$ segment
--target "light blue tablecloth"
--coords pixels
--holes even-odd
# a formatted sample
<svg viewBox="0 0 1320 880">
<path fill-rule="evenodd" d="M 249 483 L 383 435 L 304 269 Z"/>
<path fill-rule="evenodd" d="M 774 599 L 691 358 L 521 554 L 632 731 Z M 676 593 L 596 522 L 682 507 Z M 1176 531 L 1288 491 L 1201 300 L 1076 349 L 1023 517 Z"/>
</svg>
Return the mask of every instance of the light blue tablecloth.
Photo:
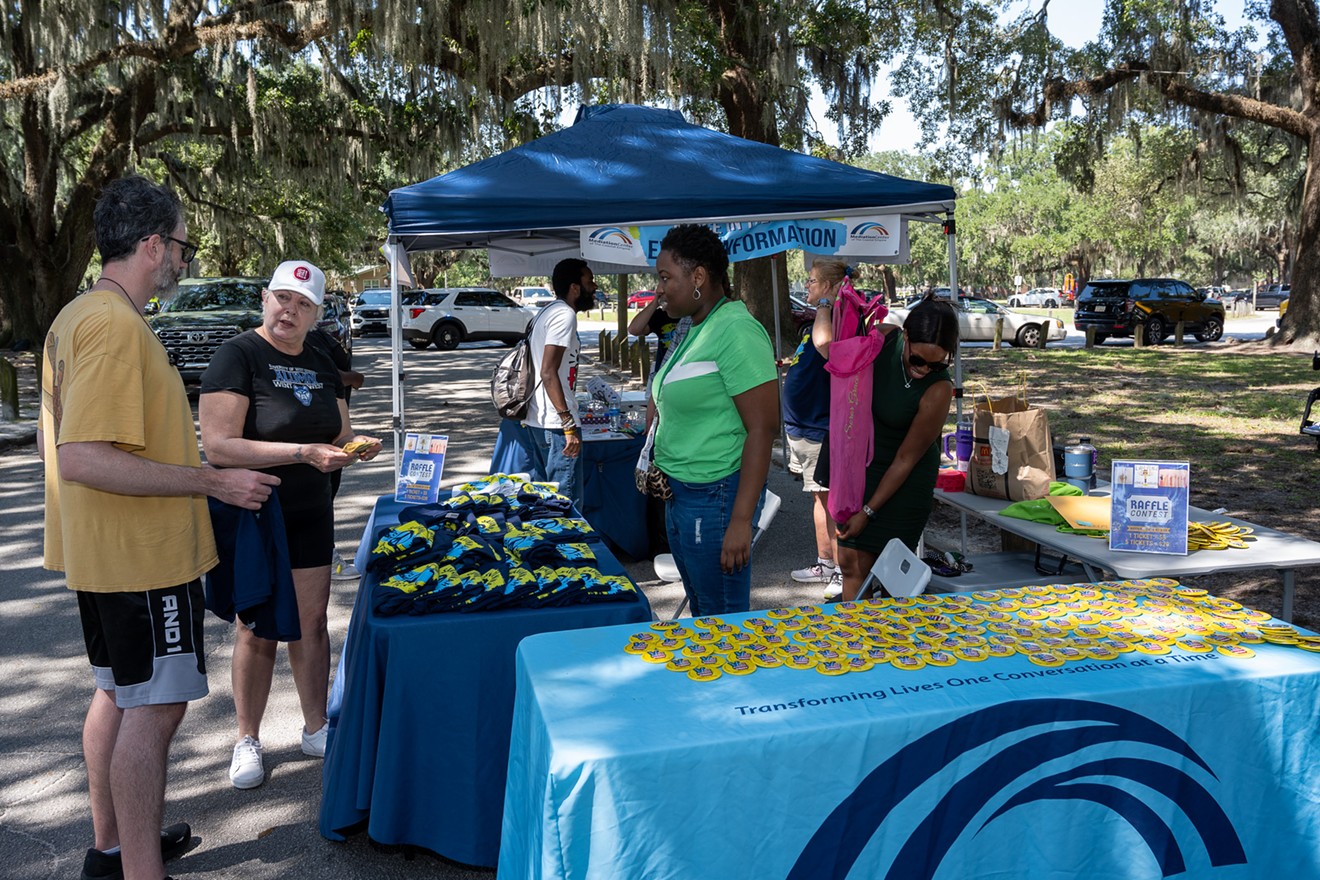
<svg viewBox="0 0 1320 880">
<path fill-rule="evenodd" d="M 1320 732 L 1317 720 L 1320 656 L 1266 644 L 1250 660 L 1175 650 L 1166 656 L 1124 654 L 1112 662 L 1082 661 L 1048 669 L 1017 656 L 902 672 L 888 665 L 835 677 L 778 667 L 701 683 L 623 652 L 627 637 L 645 627 L 623 626 L 534 636 L 521 643 L 499 876 L 514 878 L 806 878 L 1131 880 L 1175 875 L 1202 880 L 1320 877 Z"/>
<path fill-rule="evenodd" d="M 499 847 L 502 803 L 514 694 L 514 650 L 524 636 L 549 631 L 651 620 L 651 612 L 644 596 L 637 602 L 381 618 L 371 609 L 372 575 L 364 574 L 330 701 L 331 734 L 324 766 L 320 832 L 334 841 L 363 826 L 372 839 L 382 843 L 417 845 L 468 865 L 495 866 Z M 378 523 L 394 522 L 402 506 L 387 495 L 378 500 L 364 534 L 372 535 Z M 598 550 L 599 568 L 606 573 L 624 574 L 617 560 L 603 547 Z M 366 552 L 359 552 L 358 565 L 365 572 Z"/>
</svg>

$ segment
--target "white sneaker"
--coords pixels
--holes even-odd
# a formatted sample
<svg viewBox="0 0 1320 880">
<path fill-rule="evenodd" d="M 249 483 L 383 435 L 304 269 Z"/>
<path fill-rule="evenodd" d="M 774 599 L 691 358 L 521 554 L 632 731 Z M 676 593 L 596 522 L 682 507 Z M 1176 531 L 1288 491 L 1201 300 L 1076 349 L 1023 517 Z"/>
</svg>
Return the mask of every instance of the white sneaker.
<svg viewBox="0 0 1320 880">
<path fill-rule="evenodd" d="M 806 568 L 792 571 L 791 576 L 794 581 L 801 583 L 827 583 L 838 569 L 831 563 L 819 561 L 817 563 Z"/>
<path fill-rule="evenodd" d="M 331 568 L 331 576 L 333 580 L 359 580 L 359 573 L 351 561 L 345 560 L 336 548 L 333 554 Z"/>
<path fill-rule="evenodd" d="M 250 736 L 244 736 L 234 747 L 229 774 L 230 779 L 235 788 L 245 790 L 260 786 L 264 780 L 264 769 L 262 761 L 262 746 L 260 741 Z"/>
<path fill-rule="evenodd" d="M 314 757 L 324 757 L 328 738 L 328 722 L 315 732 L 310 734 L 304 730 L 302 734 L 301 743 L 302 752 L 306 755 Z"/>
<path fill-rule="evenodd" d="M 828 602 L 835 602 L 841 600 L 842 596 L 843 582 L 841 572 L 836 571 L 829 579 L 824 592 L 824 599 Z"/>
</svg>

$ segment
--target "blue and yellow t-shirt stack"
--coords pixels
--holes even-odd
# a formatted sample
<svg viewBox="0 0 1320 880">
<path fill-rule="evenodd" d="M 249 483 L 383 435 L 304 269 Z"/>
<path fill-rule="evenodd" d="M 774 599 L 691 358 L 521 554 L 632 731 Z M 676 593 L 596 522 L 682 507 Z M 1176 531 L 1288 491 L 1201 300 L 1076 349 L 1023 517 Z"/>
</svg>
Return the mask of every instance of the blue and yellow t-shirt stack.
<svg viewBox="0 0 1320 880">
<path fill-rule="evenodd" d="M 499 473 L 460 487 L 451 499 L 435 504 L 401 510 L 398 524 L 378 531 L 367 569 L 377 577 L 372 600 L 377 613 L 385 616 L 639 600 L 635 587 L 626 576 L 601 574 L 596 551 L 600 538 L 585 520 L 571 516 L 572 503 L 549 487 Z"/>
<path fill-rule="evenodd" d="M 1035 665 L 1052 669 L 1071 663 L 1115 661 L 1125 654 L 1216 653 L 1238 660 L 1256 656 L 1250 645 L 1269 643 L 1320 653 L 1320 637 L 1272 621 L 1270 615 L 1164 577 L 1145 580 L 1023 587 L 987 592 L 848 602 L 825 607 L 809 605 L 769 610 L 735 623 L 716 617 L 652 623 L 649 629 L 632 634 L 622 650 L 648 663 L 661 664 L 696 681 L 713 681 L 725 675 L 747 675 L 764 668 L 785 668 L 834 675 L 867 671 L 884 663 L 903 671 L 1024 656 Z"/>
</svg>

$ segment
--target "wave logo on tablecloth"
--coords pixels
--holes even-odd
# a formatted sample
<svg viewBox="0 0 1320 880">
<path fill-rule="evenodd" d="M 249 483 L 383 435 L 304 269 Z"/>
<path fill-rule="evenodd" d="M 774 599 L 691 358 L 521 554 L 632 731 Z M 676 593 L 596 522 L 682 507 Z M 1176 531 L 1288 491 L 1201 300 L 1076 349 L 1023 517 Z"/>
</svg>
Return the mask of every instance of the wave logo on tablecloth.
<svg viewBox="0 0 1320 880">
<path fill-rule="evenodd" d="M 907 797 L 962 756 L 1007 735 L 1023 736 L 1003 747 L 950 786 L 938 803 L 916 826 L 888 868 L 885 880 L 931 880 L 946 854 L 982 810 L 1024 776 L 1053 761 L 1077 755 L 1090 747 L 1124 743 L 1160 748 L 1184 757 L 1218 778 L 1185 741 L 1161 725 L 1137 713 L 1109 705 L 1082 700 L 1042 699 L 1010 702 L 974 712 L 929 733 L 904 747 L 874 770 L 830 814 L 804 848 L 788 877 L 792 880 L 816 880 L 846 877 L 876 831 Z M 1145 758 L 1107 757 L 1081 763 L 1060 773 L 1036 779 L 1011 795 L 974 833 L 978 833 L 1007 811 L 1028 803 L 1062 800 L 1085 801 L 1106 807 L 1126 820 L 1141 836 L 1166 877 L 1187 871 L 1179 843 L 1168 823 L 1140 799 L 1114 784 L 1123 779 L 1162 794 L 1184 813 L 1196 831 L 1213 867 L 1246 864 L 1246 854 L 1231 821 L 1211 794 L 1189 774 L 1165 762 Z"/>
</svg>

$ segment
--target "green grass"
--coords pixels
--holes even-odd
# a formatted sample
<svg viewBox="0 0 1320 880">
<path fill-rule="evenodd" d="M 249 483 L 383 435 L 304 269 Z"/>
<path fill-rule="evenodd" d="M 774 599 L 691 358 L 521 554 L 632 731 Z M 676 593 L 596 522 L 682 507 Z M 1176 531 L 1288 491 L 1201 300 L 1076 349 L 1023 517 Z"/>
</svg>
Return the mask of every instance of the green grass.
<svg viewBox="0 0 1320 880">
<path fill-rule="evenodd" d="M 992 397 L 1011 395 L 1024 378 L 1029 401 L 1046 409 L 1057 442 L 1088 435 L 1099 450 L 1102 474 L 1114 458 L 1185 460 L 1192 464 L 1193 504 L 1211 508 L 1223 506 L 1248 518 L 1314 537 L 1316 443 L 1297 433 L 1306 396 L 1320 381 L 1320 374 L 1310 370 L 1310 358 L 1287 353 L 1267 353 L 1263 343 L 1251 343 L 1249 354 L 1162 345 L 1152 349 L 1125 348 L 1014 350 L 963 349 L 963 377 L 967 405 L 987 387 Z M 1278 509 L 1281 501 L 1291 509 Z"/>
</svg>

